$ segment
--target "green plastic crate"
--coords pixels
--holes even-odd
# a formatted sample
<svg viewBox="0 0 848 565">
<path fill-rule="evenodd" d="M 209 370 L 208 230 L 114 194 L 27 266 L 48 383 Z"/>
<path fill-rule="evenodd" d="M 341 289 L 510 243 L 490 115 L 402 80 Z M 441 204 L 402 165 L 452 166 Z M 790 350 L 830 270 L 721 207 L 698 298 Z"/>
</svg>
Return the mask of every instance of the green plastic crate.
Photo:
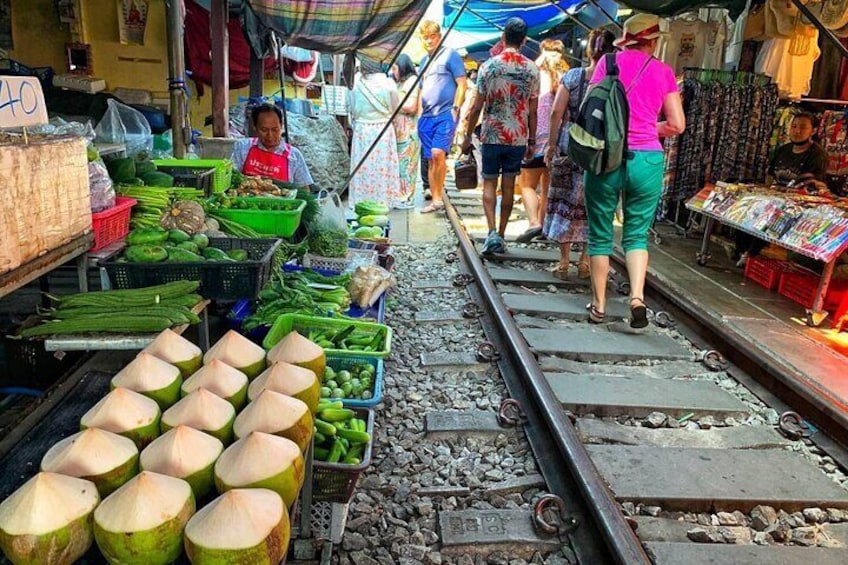
<svg viewBox="0 0 848 565">
<path fill-rule="evenodd" d="M 286 336 L 293 331 L 297 331 L 306 338 L 312 330 L 319 330 L 332 329 L 341 330 L 352 325 L 358 330 L 369 332 L 383 332 L 384 336 L 383 345 L 379 351 L 353 351 L 337 349 L 325 349 L 325 355 L 369 358 L 385 358 L 390 354 L 391 350 L 392 329 L 387 325 L 368 322 L 362 322 L 345 319 L 316 317 L 297 314 L 283 314 L 277 318 L 263 342 L 263 346 L 266 350 L 270 350 Z"/>
<path fill-rule="evenodd" d="M 270 235 L 288 238 L 293 236 L 300 224 L 302 213 L 306 205 L 305 200 L 291 199 L 283 199 L 271 197 L 242 197 L 234 199 L 237 201 L 252 202 L 259 203 L 263 201 L 284 202 L 297 203 L 293 210 L 261 210 L 217 208 L 215 214 L 227 219 L 251 228 L 264 235 Z"/>
<path fill-rule="evenodd" d="M 184 169 L 195 170 L 202 173 L 209 169 L 215 169 L 210 189 L 210 193 L 218 193 L 223 192 L 229 189 L 232 181 L 233 166 L 231 161 L 224 159 L 167 159 L 153 161 L 157 168 L 170 169 Z"/>
</svg>

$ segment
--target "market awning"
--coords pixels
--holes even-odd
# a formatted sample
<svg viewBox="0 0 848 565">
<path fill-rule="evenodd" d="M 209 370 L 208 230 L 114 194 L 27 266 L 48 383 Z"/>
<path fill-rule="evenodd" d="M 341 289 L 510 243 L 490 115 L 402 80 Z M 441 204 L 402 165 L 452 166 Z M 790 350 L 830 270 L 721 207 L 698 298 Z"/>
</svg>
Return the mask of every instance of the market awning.
<svg viewBox="0 0 848 565">
<path fill-rule="evenodd" d="M 731 18 L 736 19 L 744 10 L 746 6 L 746 0 L 619 0 L 619 3 L 636 10 L 647 12 L 663 16 L 670 16 L 684 12 L 701 8 L 725 8 L 729 10 Z"/>
</svg>

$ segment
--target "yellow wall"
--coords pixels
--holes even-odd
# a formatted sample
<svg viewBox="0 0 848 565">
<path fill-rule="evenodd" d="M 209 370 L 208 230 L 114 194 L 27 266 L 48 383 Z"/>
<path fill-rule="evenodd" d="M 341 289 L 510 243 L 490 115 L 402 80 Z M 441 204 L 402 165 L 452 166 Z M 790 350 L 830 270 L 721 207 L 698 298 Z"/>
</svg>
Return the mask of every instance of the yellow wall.
<svg viewBox="0 0 848 565">
<path fill-rule="evenodd" d="M 65 47 L 70 38 L 67 24 L 60 23 L 52 0 L 11 0 L 14 49 L 9 51 L 9 57 L 31 67 L 52 66 L 58 75 L 66 70 Z"/>
</svg>

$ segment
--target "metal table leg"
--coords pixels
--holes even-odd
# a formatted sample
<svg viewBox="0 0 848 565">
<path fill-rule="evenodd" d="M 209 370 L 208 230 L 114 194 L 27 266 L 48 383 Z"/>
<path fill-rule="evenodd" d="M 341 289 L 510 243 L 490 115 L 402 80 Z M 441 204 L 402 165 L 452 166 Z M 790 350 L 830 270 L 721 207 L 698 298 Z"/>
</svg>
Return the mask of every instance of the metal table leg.
<svg viewBox="0 0 848 565">
<path fill-rule="evenodd" d="M 700 251 L 696 254 L 696 260 L 698 265 L 705 266 L 711 258 L 709 251 L 711 237 L 716 223 L 714 219 L 710 217 L 707 217 Z"/>
<path fill-rule="evenodd" d="M 208 311 L 208 305 L 200 312 L 201 322 L 198 330 L 199 346 L 204 353 L 208 351 L 210 346 Z"/>
<path fill-rule="evenodd" d="M 812 309 L 807 311 L 807 324 L 813 327 L 819 327 L 829 313 L 823 310 L 824 302 L 827 292 L 834 270 L 837 258 L 834 259 L 825 264 L 824 270 L 820 279 L 817 291 Z"/>
<path fill-rule="evenodd" d="M 79 288 L 80 292 L 83 293 L 88 292 L 88 277 L 87 273 L 88 261 L 87 254 L 83 254 L 76 259 Z"/>
</svg>

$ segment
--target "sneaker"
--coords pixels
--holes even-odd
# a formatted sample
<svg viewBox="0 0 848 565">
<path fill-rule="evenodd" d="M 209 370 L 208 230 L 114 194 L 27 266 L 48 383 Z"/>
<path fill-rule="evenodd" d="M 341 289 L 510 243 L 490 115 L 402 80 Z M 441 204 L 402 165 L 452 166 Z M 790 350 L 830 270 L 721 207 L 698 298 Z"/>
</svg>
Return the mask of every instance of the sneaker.
<svg viewBox="0 0 848 565">
<path fill-rule="evenodd" d="M 481 252 L 482 255 L 489 255 L 502 252 L 503 246 L 503 241 L 495 230 L 489 231 L 489 233 L 483 245 Z"/>
<path fill-rule="evenodd" d="M 492 253 L 502 254 L 506 253 L 506 246 L 505 241 L 500 235 L 495 232 L 494 235 L 495 239 L 492 248 Z"/>
</svg>

